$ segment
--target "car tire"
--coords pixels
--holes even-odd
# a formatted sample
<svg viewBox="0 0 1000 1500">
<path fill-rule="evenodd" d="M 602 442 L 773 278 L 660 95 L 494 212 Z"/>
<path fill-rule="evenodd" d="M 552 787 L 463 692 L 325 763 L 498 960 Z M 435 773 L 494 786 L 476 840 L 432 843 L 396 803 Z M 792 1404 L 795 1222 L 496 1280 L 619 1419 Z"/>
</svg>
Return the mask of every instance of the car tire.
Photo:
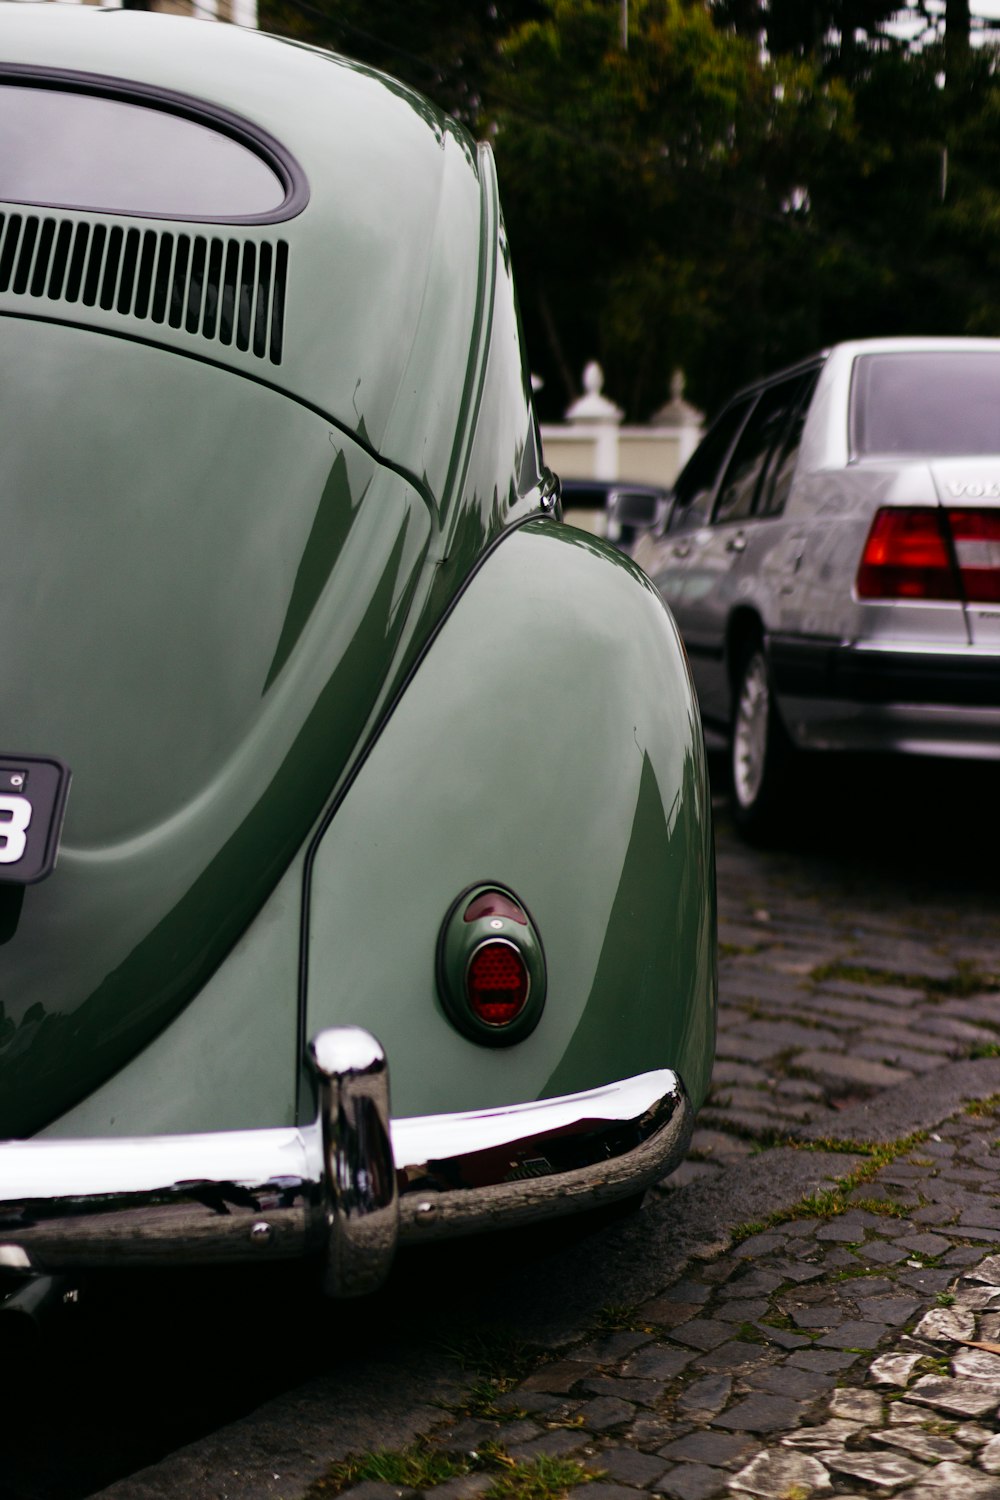
<svg viewBox="0 0 1000 1500">
<path fill-rule="evenodd" d="M 740 832 L 751 842 L 767 842 L 780 831 L 788 808 L 793 754 L 793 748 L 775 707 L 770 670 L 763 644 L 758 640 L 742 655 L 735 677 L 730 738 L 730 801 L 733 818 Z"/>
</svg>

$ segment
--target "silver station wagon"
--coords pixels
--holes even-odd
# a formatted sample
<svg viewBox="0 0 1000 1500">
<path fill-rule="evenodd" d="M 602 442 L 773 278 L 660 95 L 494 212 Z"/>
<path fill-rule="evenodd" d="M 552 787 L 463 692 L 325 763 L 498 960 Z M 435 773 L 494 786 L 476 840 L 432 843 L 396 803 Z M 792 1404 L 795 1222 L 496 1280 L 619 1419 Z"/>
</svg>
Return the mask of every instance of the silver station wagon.
<svg viewBox="0 0 1000 1500">
<path fill-rule="evenodd" d="M 897 338 L 842 344 L 735 395 L 716 420 L 678 479 L 666 526 L 641 538 L 635 554 L 673 611 L 688 650 L 704 721 L 730 737 L 733 815 L 746 836 L 765 836 L 787 808 L 790 764 L 798 750 L 865 750 L 987 759 L 1000 758 L 1000 340 Z"/>
</svg>

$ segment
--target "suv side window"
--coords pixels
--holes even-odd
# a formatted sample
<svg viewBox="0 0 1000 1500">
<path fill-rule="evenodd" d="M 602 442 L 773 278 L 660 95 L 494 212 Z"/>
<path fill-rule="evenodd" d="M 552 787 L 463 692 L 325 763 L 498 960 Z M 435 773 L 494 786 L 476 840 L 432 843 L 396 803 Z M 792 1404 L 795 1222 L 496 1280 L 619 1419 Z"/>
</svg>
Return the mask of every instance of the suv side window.
<svg viewBox="0 0 1000 1500">
<path fill-rule="evenodd" d="M 705 524 L 718 475 L 756 399 L 756 395 L 740 399 L 726 407 L 713 424 L 676 480 L 674 488 L 674 503 L 668 527 L 669 531 L 694 527 Z"/>
<path fill-rule="evenodd" d="M 713 517 L 714 523 L 744 520 L 754 513 L 756 500 L 772 453 L 781 442 L 803 392 L 804 377 L 800 375 L 765 388 L 740 435 L 723 479 Z"/>
</svg>

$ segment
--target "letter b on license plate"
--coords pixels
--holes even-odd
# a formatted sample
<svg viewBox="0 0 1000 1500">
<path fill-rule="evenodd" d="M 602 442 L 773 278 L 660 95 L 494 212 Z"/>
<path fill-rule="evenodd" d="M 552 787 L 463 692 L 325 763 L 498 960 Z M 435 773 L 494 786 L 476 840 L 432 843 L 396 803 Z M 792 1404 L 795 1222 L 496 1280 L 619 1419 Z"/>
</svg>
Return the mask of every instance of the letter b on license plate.
<svg viewBox="0 0 1000 1500">
<path fill-rule="evenodd" d="M 70 775 L 68 768 L 60 761 L 48 758 L 0 755 L 0 882 L 32 883 L 49 875 L 55 864 Z"/>
</svg>

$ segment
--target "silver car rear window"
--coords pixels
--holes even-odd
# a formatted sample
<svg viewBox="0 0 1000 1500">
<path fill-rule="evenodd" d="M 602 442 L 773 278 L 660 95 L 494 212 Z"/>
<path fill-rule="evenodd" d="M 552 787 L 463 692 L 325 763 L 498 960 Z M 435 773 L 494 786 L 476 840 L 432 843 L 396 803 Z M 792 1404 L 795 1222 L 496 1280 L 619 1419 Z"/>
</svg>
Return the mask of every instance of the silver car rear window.
<svg viewBox="0 0 1000 1500">
<path fill-rule="evenodd" d="M 860 356 L 854 365 L 851 399 L 851 446 L 854 456 L 948 456 L 1000 454 L 1000 354 L 987 351 L 914 351 Z"/>
</svg>

